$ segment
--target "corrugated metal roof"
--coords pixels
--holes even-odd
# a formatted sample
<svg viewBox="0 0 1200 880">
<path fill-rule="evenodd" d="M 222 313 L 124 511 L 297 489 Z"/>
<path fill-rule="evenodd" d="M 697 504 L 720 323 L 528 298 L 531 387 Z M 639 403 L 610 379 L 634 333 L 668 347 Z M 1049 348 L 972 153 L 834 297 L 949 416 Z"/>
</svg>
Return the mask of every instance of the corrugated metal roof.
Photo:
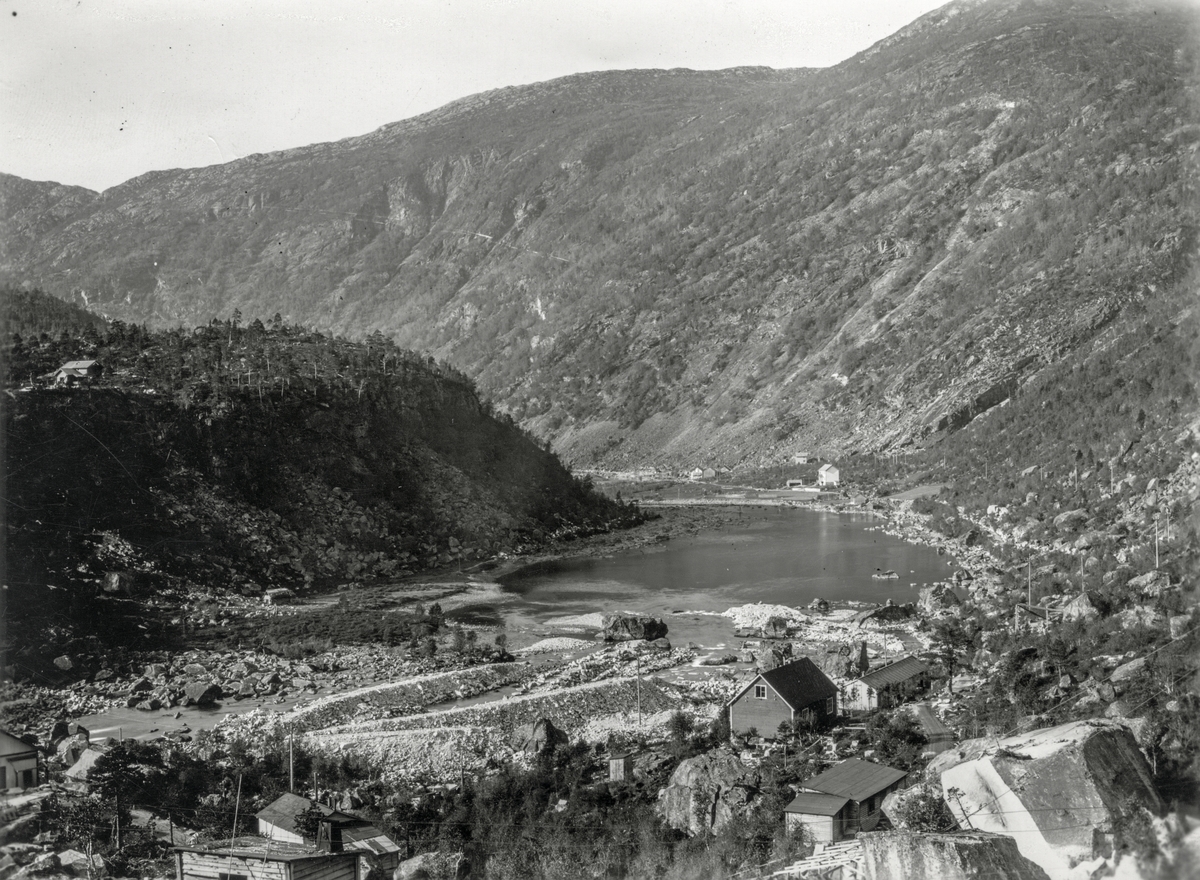
<svg viewBox="0 0 1200 880">
<path fill-rule="evenodd" d="M 811 815 L 834 816 L 849 802 L 849 798 L 829 794 L 813 793 L 801 793 L 785 808 L 785 812 Z"/>
<path fill-rule="evenodd" d="M 803 657 L 798 660 L 765 672 L 760 676 L 778 693 L 793 710 L 800 710 L 814 703 L 837 695 L 837 687 L 809 658 Z"/>
<path fill-rule="evenodd" d="M 805 789 L 828 794 L 847 797 L 857 802 L 861 802 L 882 791 L 903 778 L 908 774 L 904 771 L 855 758 L 851 758 L 802 783 Z"/>
<path fill-rule="evenodd" d="M 303 859 L 357 857 L 354 853 L 345 851 L 341 852 L 331 852 L 320 850 L 309 844 L 300 844 L 266 839 L 259 837 L 241 837 L 231 841 L 215 842 L 193 846 L 176 846 L 174 850 L 223 857 L 232 856 L 236 858 L 260 859 L 268 861 L 290 862 Z"/>
<path fill-rule="evenodd" d="M 349 848 L 365 849 L 376 852 L 399 852 L 399 847 L 379 829 L 361 817 L 335 810 L 318 802 L 317 805 L 326 820 L 339 826 L 343 844 Z M 292 793 L 285 793 L 266 807 L 256 813 L 256 817 L 288 832 L 296 833 L 295 820 L 296 814 L 308 808 L 314 802 L 309 799 Z"/>
<path fill-rule="evenodd" d="M 914 656 L 909 655 L 888 665 L 872 671 L 862 676 L 859 681 L 868 686 L 877 689 L 909 680 L 921 674 L 929 671 L 928 667 Z"/>
</svg>

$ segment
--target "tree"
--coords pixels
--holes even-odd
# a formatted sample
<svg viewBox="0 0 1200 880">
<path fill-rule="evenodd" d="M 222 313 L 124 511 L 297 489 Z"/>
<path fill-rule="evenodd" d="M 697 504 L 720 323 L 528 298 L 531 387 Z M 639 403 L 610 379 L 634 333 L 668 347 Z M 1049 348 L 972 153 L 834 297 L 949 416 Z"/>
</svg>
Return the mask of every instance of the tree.
<svg viewBox="0 0 1200 880">
<path fill-rule="evenodd" d="M 295 829 L 298 834 L 307 841 L 316 841 L 319 835 L 321 822 L 325 814 L 315 802 L 310 802 L 308 806 L 294 815 Z"/>
<path fill-rule="evenodd" d="M 161 752 L 152 745 L 135 740 L 127 740 L 117 744 L 96 760 L 87 777 L 89 787 L 101 801 L 110 802 L 114 813 L 116 849 L 122 848 L 122 822 L 133 805 L 147 807 L 157 811 L 160 807 L 160 796 L 164 790 L 164 765 Z"/>
<path fill-rule="evenodd" d="M 946 667 L 949 678 L 949 686 L 952 693 L 953 677 L 958 664 L 958 655 L 973 646 L 978 627 L 965 625 L 959 618 L 949 618 L 934 622 L 932 634 L 932 647 Z"/>
</svg>

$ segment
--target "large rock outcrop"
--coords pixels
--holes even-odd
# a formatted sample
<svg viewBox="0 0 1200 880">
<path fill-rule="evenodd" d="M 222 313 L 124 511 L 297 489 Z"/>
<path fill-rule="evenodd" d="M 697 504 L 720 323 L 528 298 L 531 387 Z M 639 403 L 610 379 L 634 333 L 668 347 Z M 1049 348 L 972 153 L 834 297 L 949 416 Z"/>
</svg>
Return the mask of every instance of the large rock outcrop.
<svg viewBox="0 0 1200 880">
<path fill-rule="evenodd" d="M 661 619 L 643 615 L 625 614 L 605 614 L 602 619 L 602 634 L 605 641 L 619 641 L 642 640 L 651 641 L 665 637 L 667 633 L 667 626 Z"/>
<path fill-rule="evenodd" d="M 1050 880 L 1045 871 L 1022 854 L 1011 837 L 983 832 L 957 833 L 953 834 L 892 831 L 859 834 L 863 850 L 862 870 L 867 880 L 893 880 L 898 877 L 907 880 L 974 880 L 981 877 L 990 880 Z"/>
<path fill-rule="evenodd" d="M 733 753 L 722 749 L 716 749 L 701 755 L 682 761 L 671 776 L 667 786 L 659 794 L 658 810 L 668 825 L 693 835 L 718 830 L 735 815 L 744 811 L 758 793 L 758 776 L 747 769 Z"/>
<path fill-rule="evenodd" d="M 1074 865 L 1105 853 L 1123 822 L 1141 808 L 1160 815 L 1164 806 L 1153 784 L 1150 770 L 1130 731 L 1114 722 L 1084 720 L 1007 737 L 970 740 L 934 758 L 927 770 L 930 779 L 939 780 L 951 810 L 963 829 L 988 831 L 1012 836 L 1023 855 L 1040 865 L 1052 878 L 1066 876 Z"/>
</svg>

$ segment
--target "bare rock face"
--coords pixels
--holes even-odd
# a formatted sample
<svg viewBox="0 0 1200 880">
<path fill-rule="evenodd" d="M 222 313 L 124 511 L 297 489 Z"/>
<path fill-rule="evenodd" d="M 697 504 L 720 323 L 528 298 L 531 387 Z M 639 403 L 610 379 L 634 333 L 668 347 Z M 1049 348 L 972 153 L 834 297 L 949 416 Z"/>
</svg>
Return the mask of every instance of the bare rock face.
<svg viewBox="0 0 1200 880">
<path fill-rule="evenodd" d="M 542 718 L 534 724 L 525 725 L 518 729 L 516 734 L 521 750 L 531 756 L 539 755 L 569 741 L 569 737 L 548 719 Z"/>
<path fill-rule="evenodd" d="M 867 880 L 889 880 L 902 877 L 906 880 L 972 880 L 985 877 L 994 880 L 1050 880 L 1045 871 L 1022 854 L 1011 837 L 983 832 L 947 834 L 892 831 L 859 834 L 863 849 L 863 871 Z"/>
<path fill-rule="evenodd" d="M 667 626 L 661 619 L 643 615 L 605 614 L 602 619 L 602 635 L 605 641 L 654 640 L 667 636 Z"/>
<path fill-rule="evenodd" d="M 918 607 L 922 613 L 931 615 L 947 609 L 955 608 L 960 605 L 961 601 L 950 586 L 946 584 L 936 584 L 919 591 Z"/>
<path fill-rule="evenodd" d="M 1164 806 L 1154 787 L 1151 772 L 1130 731 L 1117 723 L 1098 720 L 1084 720 L 1007 737 L 970 740 L 936 757 L 925 771 L 931 780 L 939 779 L 947 802 L 962 828 L 1010 834 L 1023 855 L 1040 865 L 1051 877 L 1063 876 L 1077 863 L 1104 854 L 1117 827 L 1141 807 L 1159 816 Z"/>
<path fill-rule="evenodd" d="M 746 768 L 734 754 L 720 748 L 681 762 L 659 795 L 658 811 L 669 825 L 692 835 L 721 829 L 734 815 L 740 814 L 750 805 L 757 794 L 758 776 Z"/>
</svg>

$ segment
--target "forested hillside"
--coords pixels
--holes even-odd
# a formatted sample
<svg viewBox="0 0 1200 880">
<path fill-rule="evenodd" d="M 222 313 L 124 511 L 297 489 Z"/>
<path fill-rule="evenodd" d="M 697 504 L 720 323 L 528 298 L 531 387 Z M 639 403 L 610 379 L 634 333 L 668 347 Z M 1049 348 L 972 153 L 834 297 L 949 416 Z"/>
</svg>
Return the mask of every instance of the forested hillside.
<svg viewBox="0 0 1200 880">
<path fill-rule="evenodd" d="M 1196 7 L 1165 2 L 957 0 L 832 69 L 815 70 L 637 71 L 589 74 L 476 96 L 365 136 L 201 169 L 150 173 L 100 194 L 4 178 L 1 276 L 33 284 L 122 320 L 161 325 L 271 316 L 360 339 L 374 332 L 456 364 L 505 410 L 577 462 L 618 464 L 769 463 L 802 449 L 833 453 L 912 447 L 957 430 L 1104 333 L 1136 327 L 1140 309 L 1186 301 L 1180 288 L 1196 246 L 1196 149 L 1199 139 Z"/>
<path fill-rule="evenodd" d="M 264 589 L 372 581 L 441 566 L 467 567 L 500 552 L 534 548 L 548 539 L 584 534 L 638 521 L 637 512 L 600 497 L 505 417 L 495 418 L 463 374 L 375 337 L 357 344 L 283 324 L 230 320 L 186 331 L 152 332 L 116 321 L 107 329 L 15 340 L 5 353 L 14 376 L 43 375 L 69 359 L 98 359 L 106 370 L 98 385 L 11 391 L 4 407 L 9 641 L 16 667 L 30 672 L 70 645 L 74 653 L 118 645 L 145 648 L 172 639 L 203 597 L 260 596 Z"/>
</svg>

